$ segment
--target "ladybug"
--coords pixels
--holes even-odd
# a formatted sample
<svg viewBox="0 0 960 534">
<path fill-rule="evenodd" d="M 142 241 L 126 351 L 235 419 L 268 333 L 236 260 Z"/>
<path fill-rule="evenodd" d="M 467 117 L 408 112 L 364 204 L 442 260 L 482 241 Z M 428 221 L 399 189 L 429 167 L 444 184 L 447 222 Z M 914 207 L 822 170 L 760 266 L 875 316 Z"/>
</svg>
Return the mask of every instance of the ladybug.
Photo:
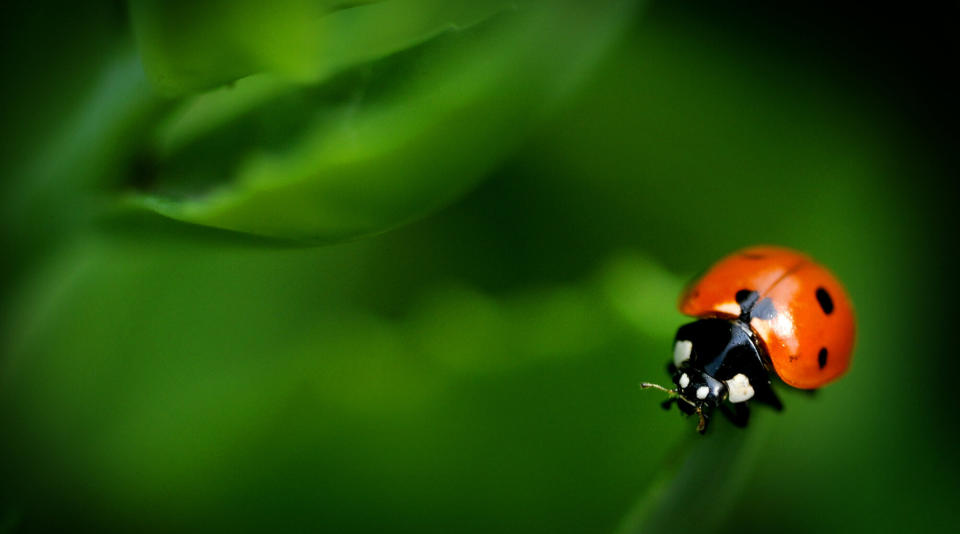
<svg viewBox="0 0 960 534">
<path fill-rule="evenodd" d="M 749 402 L 765 403 L 778 411 L 783 407 L 772 387 L 772 375 L 793 388 L 815 390 L 839 378 L 849 368 L 855 335 L 855 321 L 851 302 L 841 283 L 825 268 L 798 251 L 776 246 L 756 246 L 738 251 L 722 259 L 686 288 L 679 299 L 680 312 L 698 319 L 679 328 L 674 340 L 673 358 L 667 368 L 677 388 L 668 389 L 656 384 L 643 383 L 642 388 L 657 388 L 672 395 L 663 405 L 668 410 L 674 402 L 687 415 L 698 414 L 698 432 L 704 433 L 714 412 L 719 409 L 735 426 L 746 426 L 749 416 Z"/>
</svg>

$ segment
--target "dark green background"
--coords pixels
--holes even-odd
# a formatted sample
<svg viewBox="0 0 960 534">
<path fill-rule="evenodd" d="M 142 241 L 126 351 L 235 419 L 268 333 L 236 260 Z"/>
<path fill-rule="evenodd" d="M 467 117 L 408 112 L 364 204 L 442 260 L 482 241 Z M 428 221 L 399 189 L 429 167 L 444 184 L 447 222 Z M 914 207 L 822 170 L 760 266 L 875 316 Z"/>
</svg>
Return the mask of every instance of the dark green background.
<svg viewBox="0 0 960 534">
<path fill-rule="evenodd" d="M 0 367 L 0 533 L 59 529 L 108 531 L 613 532 L 636 509 L 650 532 L 910 532 L 952 528 L 958 499 L 955 327 L 953 141 L 948 135 L 952 89 L 945 74 L 957 64 L 944 18 L 920 9 L 863 14 L 856 8 L 666 5 L 654 2 L 619 22 L 569 85 L 554 86 L 560 102 L 530 116 L 516 111 L 547 97 L 508 77 L 490 85 L 484 113 L 444 131 L 450 148 L 475 129 L 495 140 L 431 154 L 438 168 L 475 170 L 478 177 L 398 206 L 379 199 L 390 213 L 380 225 L 317 247 L 170 222 L 147 212 L 115 213 L 114 203 L 128 190 L 145 188 L 143 163 L 154 157 L 135 136 L 110 138 L 109 146 L 73 148 L 50 140 L 80 110 L 93 131 L 122 106 L 109 98 L 98 108 L 80 97 L 102 81 L 102 66 L 130 46 L 129 12 L 124 5 L 11 7 L 3 27 L 3 327 Z M 730 444 L 730 427 L 696 437 L 693 422 L 660 410 L 658 394 L 638 390 L 640 380 L 664 380 L 673 332 L 683 320 L 674 303 L 683 282 L 738 246 L 777 243 L 805 250 L 834 270 L 852 295 L 859 321 L 853 368 L 841 381 L 811 396 L 783 390 L 783 414 L 758 409 L 753 424 Z M 183 161 L 222 162 L 263 143 L 288 144 L 300 109 L 295 100 L 256 117 L 264 138 L 216 137 Z M 438 46 L 458 52 L 457 35 L 359 67 L 388 95 Z M 565 18 L 552 27 L 557 53 L 574 54 L 578 24 Z M 307 96 L 338 104 L 355 81 L 349 73 Z M 139 127 L 159 120 L 165 105 L 123 116 Z M 509 59 L 518 52 L 494 40 L 480 55 Z M 386 185 L 403 168 L 373 167 Z M 488 27 L 508 12 L 463 33 L 483 37 Z M 440 172 L 431 184 L 459 179 Z"/>
</svg>

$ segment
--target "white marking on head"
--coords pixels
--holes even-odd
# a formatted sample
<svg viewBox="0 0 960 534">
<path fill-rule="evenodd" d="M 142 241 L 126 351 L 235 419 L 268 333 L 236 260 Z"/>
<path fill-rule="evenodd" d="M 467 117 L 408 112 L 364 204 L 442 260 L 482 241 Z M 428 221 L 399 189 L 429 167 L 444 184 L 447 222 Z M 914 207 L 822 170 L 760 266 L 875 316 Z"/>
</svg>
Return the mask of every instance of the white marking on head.
<svg viewBox="0 0 960 534">
<path fill-rule="evenodd" d="M 753 397 L 755 392 L 747 377 L 744 374 L 740 373 L 725 382 L 727 386 L 729 395 L 728 397 L 731 403 L 743 402 Z"/>
<path fill-rule="evenodd" d="M 685 373 L 683 374 L 682 374 L 679 380 L 679 384 L 681 388 L 685 388 L 689 385 L 690 381 L 689 376 Z"/>
<path fill-rule="evenodd" d="M 678 340 L 675 344 L 673 357 L 675 366 L 678 366 L 682 363 L 690 358 L 692 347 L 692 342 L 687 340 Z"/>
<path fill-rule="evenodd" d="M 708 386 L 702 386 L 697 389 L 696 394 L 697 398 L 701 400 L 706 399 L 709 394 L 710 390 Z"/>
</svg>

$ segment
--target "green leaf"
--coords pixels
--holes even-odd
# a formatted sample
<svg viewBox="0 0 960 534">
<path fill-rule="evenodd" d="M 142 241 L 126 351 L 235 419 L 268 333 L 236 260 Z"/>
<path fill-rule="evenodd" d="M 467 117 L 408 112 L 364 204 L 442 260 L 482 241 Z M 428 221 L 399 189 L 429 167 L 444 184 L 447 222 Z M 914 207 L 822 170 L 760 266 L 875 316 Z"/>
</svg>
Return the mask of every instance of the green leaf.
<svg viewBox="0 0 960 534">
<path fill-rule="evenodd" d="M 149 172 L 137 177 L 141 191 L 126 197 L 125 207 L 146 210 L 180 221 L 276 238 L 326 243 L 383 231 L 446 204 L 472 186 L 521 140 L 534 121 L 574 87 L 575 83 L 622 27 L 633 2 L 612 1 L 586 7 L 571 1 L 542 6 L 525 5 L 463 30 L 458 22 L 427 42 L 349 70 L 319 84 L 308 81 L 343 65 L 372 57 L 437 31 L 437 21 L 458 20 L 443 8 L 418 18 L 386 16 L 389 2 L 343 10 L 325 18 L 341 37 L 360 34 L 361 49 L 345 49 L 302 80 L 279 67 L 186 100 L 158 127 L 151 147 L 141 158 Z M 402 27 L 383 25 L 392 31 L 364 38 L 365 24 L 374 24 L 373 10 Z M 462 8 L 459 20 L 475 20 L 483 10 Z"/>
<path fill-rule="evenodd" d="M 439 3 L 422 0 L 359 1 L 313 0 L 217 0 L 201 2 L 150 0 L 131 0 L 131 15 L 139 47 L 150 79 L 161 92 L 170 96 L 183 95 L 224 84 L 252 74 L 267 72 L 300 82 L 315 82 L 341 68 L 401 50 L 430 37 L 447 28 L 472 25 L 509 4 L 502 0 L 472 2 L 458 1 Z"/>
<path fill-rule="evenodd" d="M 448 531 L 455 524 L 470 532 L 486 532 L 532 521 L 531 532 L 555 532 L 574 522 L 601 528 L 613 521 L 643 475 L 654 469 L 670 439 L 651 440 L 638 456 L 637 446 L 652 427 L 659 438 L 685 429 L 636 387 L 637 378 L 661 366 L 662 358 L 637 358 L 638 337 L 599 288 L 595 276 L 506 292 L 483 290 L 451 269 L 413 281 L 408 275 L 431 269 L 437 262 L 419 254 L 408 262 L 391 262 L 393 245 L 407 249 L 423 239 L 431 250 L 450 242 L 421 228 L 419 237 L 392 235 L 338 246 L 281 251 L 138 241 L 87 240 L 52 261 L 19 301 L 10 303 L 0 374 L 0 425 L 11 437 L 0 444 L 1 489 L 23 494 L 29 520 L 35 507 L 66 509 L 66 517 L 127 531 L 158 523 L 180 531 L 201 523 L 212 530 L 302 530 L 314 520 L 334 531 Z M 481 241 L 498 250 L 493 234 Z M 111 505 L 102 517 L 99 502 Z M 46 484 L 52 472 L 60 483 Z"/>
<path fill-rule="evenodd" d="M 707 434 L 702 436 L 696 433 L 692 424 L 688 436 L 682 445 L 676 448 L 665 463 L 661 472 L 648 487 L 617 529 L 617 534 L 650 534 L 684 532 L 709 531 L 723 522 L 724 515 L 736 499 L 749 473 L 751 462 L 766 439 L 765 429 L 755 413 L 750 428 L 744 429 L 737 428 L 718 417 L 713 423 Z"/>
</svg>

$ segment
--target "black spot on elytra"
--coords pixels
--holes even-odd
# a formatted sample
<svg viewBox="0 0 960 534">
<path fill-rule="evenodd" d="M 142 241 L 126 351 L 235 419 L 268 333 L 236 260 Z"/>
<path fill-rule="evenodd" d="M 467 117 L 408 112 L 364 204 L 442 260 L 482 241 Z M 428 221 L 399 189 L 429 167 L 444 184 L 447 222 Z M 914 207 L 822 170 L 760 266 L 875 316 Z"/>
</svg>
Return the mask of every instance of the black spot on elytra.
<svg viewBox="0 0 960 534">
<path fill-rule="evenodd" d="M 824 313 L 828 315 L 832 313 L 834 309 L 834 304 L 832 299 L 829 293 L 822 287 L 818 287 L 816 291 L 816 298 L 820 306 Z"/>
<path fill-rule="evenodd" d="M 773 302 L 770 298 L 763 299 L 758 302 L 759 296 L 758 292 L 747 289 L 741 289 L 735 293 L 735 298 L 741 308 L 741 317 L 757 318 L 767 320 L 771 319 L 776 316 L 776 311 Z"/>
<path fill-rule="evenodd" d="M 827 362 L 828 352 L 825 347 L 821 348 L 818 354 L 818 364 L 820 369 L 822 369 L 826 366 Z"/>
<path fill-rule="evenodd" d="M 769 298 L 764 298 L 750 310 L 750 314 L 751 318 L 758 318 L 764 320 L 769 320 L 775 317 L 777 313 L 773 301 Z"/>
<path fill-rule="evenodd" d="M 753 306 L 759 296 L 757 292 L 747 289 L 741 289 L 735 293 L 735 299 L 742 309 L 746 311 Z"/>
</svg>

